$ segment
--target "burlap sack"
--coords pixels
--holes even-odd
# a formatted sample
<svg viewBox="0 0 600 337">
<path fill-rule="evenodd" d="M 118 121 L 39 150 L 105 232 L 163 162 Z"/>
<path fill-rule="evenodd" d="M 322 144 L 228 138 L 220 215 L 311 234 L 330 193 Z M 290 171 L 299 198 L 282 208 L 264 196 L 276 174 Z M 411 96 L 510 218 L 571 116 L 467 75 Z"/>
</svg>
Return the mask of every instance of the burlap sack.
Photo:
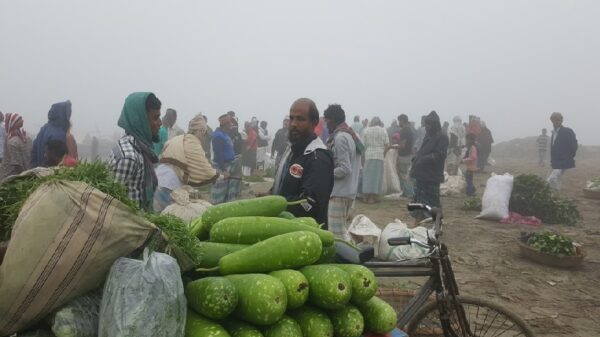
<svg viewBox="0 0 600 337">
<path fill-rule="evenodd" d="M 10 335 L 38 321 L 76 297 L 84 294 L 102 285 L 114 261 L 120 257 L 127 256 L 142 246 L 157 232 L 157 228 L 117 200 L 82 182 L 54 181 L 41 185 L 26 201 L 15 224 L 4 260 L 0 268 L 0 336 Z"/>
</svg>

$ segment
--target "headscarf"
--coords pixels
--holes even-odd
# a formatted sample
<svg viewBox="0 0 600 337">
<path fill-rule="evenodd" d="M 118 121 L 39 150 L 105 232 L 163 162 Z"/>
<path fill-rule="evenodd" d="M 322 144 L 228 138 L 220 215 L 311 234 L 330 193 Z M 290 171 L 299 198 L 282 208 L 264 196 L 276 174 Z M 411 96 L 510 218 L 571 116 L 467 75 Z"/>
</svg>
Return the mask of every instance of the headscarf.
<svg viewBox="0 0 600 337">
<path fill-rule="evenodd" d="M 136 148 L 142 155 L 144 159 L 144 186 L 145 188 L 143 197 L 145 209 L 151 209 L 153 201 L 154 192 L 158 184 L 157 178 L 154 169 L 154 164 L 158 162 L 158 158 L 151 149 L 152 143 L 152 132 L 148 118 L 146 107 L 146 102 L 151 92 L 137 92 L 131 94 L 127 97 L 118 122 L 118 126 L 124 129 L 127 134 L 134 137 L 136 141 Z"/>
<path fill-rule="evenodd" d="M 18 126 L 23 120 L 21 116 L 17 113 L 9 113 L 5 115 L 5 128 L 7 136 L 7 140 L 15 137 L 19 137 L 23 142 L 26 142 L 26 133 L 21 126 Z"/>
<path fill-rule="evenodd" d="M 196 137 L 201 138 L 205 135 L 208 129 L 207 124 L 202 114 L 197 114 L 196 116 L 191 119 L 188 125 L 188 133 L 191 134 L 195 135 Z"/>
<path fill-rule="evenodd" d="M 66 134 L 70 127 L 71 108 L 71 102 L 69 101 L 54 103 L 48 113 L 48 122 L 42 127 L 33 143 L 32 152 L 32 167 L 44 166 L 44 149 L 48 140 L 59 140 L 66 143 Z"/>
</svg>

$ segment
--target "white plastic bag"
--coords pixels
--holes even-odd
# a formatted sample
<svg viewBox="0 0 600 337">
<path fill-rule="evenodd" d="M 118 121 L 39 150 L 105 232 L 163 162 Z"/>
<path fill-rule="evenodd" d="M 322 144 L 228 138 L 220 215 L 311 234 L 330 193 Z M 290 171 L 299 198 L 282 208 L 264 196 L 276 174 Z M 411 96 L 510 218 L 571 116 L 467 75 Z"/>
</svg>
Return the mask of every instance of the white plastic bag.
<svg viewBox="0 0 600 337">
<path fill-rule="evenodd" d="M 98 337 L 121 337 L 142 336 L 165 337 L 183 337 L 184 333 L 186 313 L 186 301 L 179 267 L 175 259 L 165 254 L 153 252 L 149 256 L 146 249 L 143 261 L 126 258 L 119 258 L 113 265 L 105 285 L 101 304 Z"/>
<path fill-rule="evenodd" d="M 97 290 L 77 298 L 56 312 L 52 321 L 52 331 L 56 337 L 96 337 L 98 334 L 98 321 L 101 298 L 101 291 Z"/>
<path fill-rule="evenodd" d="M 397 172 L 396 167 L 397 155 L 397 151 L 392 150 L 387 152 L 385 156 L 384 162 L 383 193 L 387 195 L 387 194 L 400 193 L 400 181 Z"/>
<path fill-rule="evenodd" d="M 512 191 L 514 179 L 513 176 L 507 173 L 503 175 L 497 175 L 492 173 L 491 177 L 487 180 L 486 187 L 482 200 L 482 211 L 476 218 L 495 220 L 500 220 L 509 217 L 509 203 Z"/>
<path fill-rule="evenodd" d="M 208 207 L 212 206 L 209 202 L 199 199 L 190 199 L 190 194 L 185 185 L 183 187 L 176 189 L 170 194 L 174 202 L 163 210 L 160 214 L 171 214 L 181 219 L 188 224 L 202 215 Z"/>
<path fill-rule="evenodd" d="M 466 182 L 464 176 L 459 168 L 456 175 L 449 175 L 446 171 L 444 174 L 445 180 L 440 186 L 440 196 L 448 196 L 461 195 L 465 190 L 466 186 Z"/>
<path fill-rule="evenodd" d="M 391 246 L 388 243 L 388 239 L 400 237 L 409 237 L 417 239 L 421 241 L 427 242 L 427 228 L 420 226 L 410 229 L 409 229 L 406 224 L 397 219 L 393 222 L 388 224 L 381 233 L 376 251 L 378 259 L 386 261 L 403 261 L 422 258 L 426 256 L 428 253 L 427 249 L 413 244 L 409 245 Z"/>
<path fill-rule="evenodd" d="M 350 225 L 348 230 L 354 243 L 364 243 L 372 245 L 376 245 L 378 241 L 381 234 L 381 229 L 368 218 L 364 215 L 360 214 L 360 215 L 355 216 Z"/>
</svg>

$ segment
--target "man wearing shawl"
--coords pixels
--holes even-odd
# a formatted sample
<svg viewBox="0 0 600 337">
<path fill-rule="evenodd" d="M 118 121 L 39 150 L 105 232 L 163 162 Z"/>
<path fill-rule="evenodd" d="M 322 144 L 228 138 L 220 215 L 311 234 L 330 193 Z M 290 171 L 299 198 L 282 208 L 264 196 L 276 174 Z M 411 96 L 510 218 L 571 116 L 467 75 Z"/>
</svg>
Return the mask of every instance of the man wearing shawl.
<svg viewBox="0 0 600 337">
<path fill-rule="evenodd" d="M 109 157 L 109 166 L 113 172 L 116 181 L 121 182 L 127 188 L 129 197 L 138 203 L 141 208 L 147 211 L 152 211 L 153 198 L 157 184 L 157 178 L 155 173 L 154 166 L 159 160 L 152 150 L 152 142 L 157 140 L 161 123 L 160 116 L 161 102 L 153 93 L 145 92 L 137 92 L 129 95 L 126 100 L 117 125 L 125 130 L 125 134 L 113 149 Z"/>
<path fill-rule="evenodd" d="M 32 145 L 31 140 L 23 129 L 23 125 L 24 123 L 22 117 L 16 113 L 7 113 L 5 116 L 5 120 L 4 129 L 6 134 L 6 138 L 4 155 L 4 159 L 0 168 L 0 182 L 10 175 L 16 175 L 30 168 L 31 158 L 31 151 Z"/>
<path fill-rule="evenodd" d="M 50 110 L 48 113 L 48 122 L 42 127 L 33 143 L 33 146 L 31 156 L 31 163 L 32 167 L 44 166 L 44 154 L 46 143 L 50 140 L 58 140 L 67 143 L 67 133 L 70 128 L 70 120 L 72 108 L 70 101 L 57 103 L 52 105 Z"/>
<path fill-rule="evenodd" d="M 334 183 L 328 206 L 328 222 L 329 230 L 338 237 L 345 240 L 349 240 L 347 219 L 357 194 L 359 181 L 359 174 L 361 167 L 361 156 L 366 149 L 353 129 L 349 127 L 345 121 L 345 112 L 339 104 L 331 104 L 324 112 L 325 121 L 330 133 L 327 143 L 327 147 L 333 155 L 334 171 L 333 169 Z"/>
<path fill-rule="evenodd" d="M 202 147 L 201 141 L 207 131 L 207 126 L 205 120 L 201 114 L 197 114 L 189 123 L 188 133 L 174 137 L 165 144 L 163 149 L 159 158 L 159 164 L 156 169 L 156 173 L 158 178 L 158 187 L 155 194 L 153 207 L 155 212 L 160 212 L 173 202 L 171 194 L 176 189 L 185 185 L 193 187 L 198 187 L 212 183 L 218 178 L 218 174 L 209 162 Z"/>
</svg>

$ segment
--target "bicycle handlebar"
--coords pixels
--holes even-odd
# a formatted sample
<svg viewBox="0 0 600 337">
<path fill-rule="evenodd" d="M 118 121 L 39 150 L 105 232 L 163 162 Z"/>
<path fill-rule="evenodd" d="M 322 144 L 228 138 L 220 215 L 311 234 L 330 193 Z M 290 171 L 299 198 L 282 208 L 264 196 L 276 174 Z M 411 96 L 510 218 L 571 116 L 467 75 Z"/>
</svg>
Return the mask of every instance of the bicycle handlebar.
<svg viewBox="0 0 600 337">
<path fill-rule="evenodd" d="M 426 204 L 420 203 L 409 203 L 406 208 L 410 211 L 421 210 L 429 212 L 434 222 L 433 228 L 436 239 L 442 234 L 442 225 L 443 213 L 441 208 L 433 207 Z"/>
</svg>

